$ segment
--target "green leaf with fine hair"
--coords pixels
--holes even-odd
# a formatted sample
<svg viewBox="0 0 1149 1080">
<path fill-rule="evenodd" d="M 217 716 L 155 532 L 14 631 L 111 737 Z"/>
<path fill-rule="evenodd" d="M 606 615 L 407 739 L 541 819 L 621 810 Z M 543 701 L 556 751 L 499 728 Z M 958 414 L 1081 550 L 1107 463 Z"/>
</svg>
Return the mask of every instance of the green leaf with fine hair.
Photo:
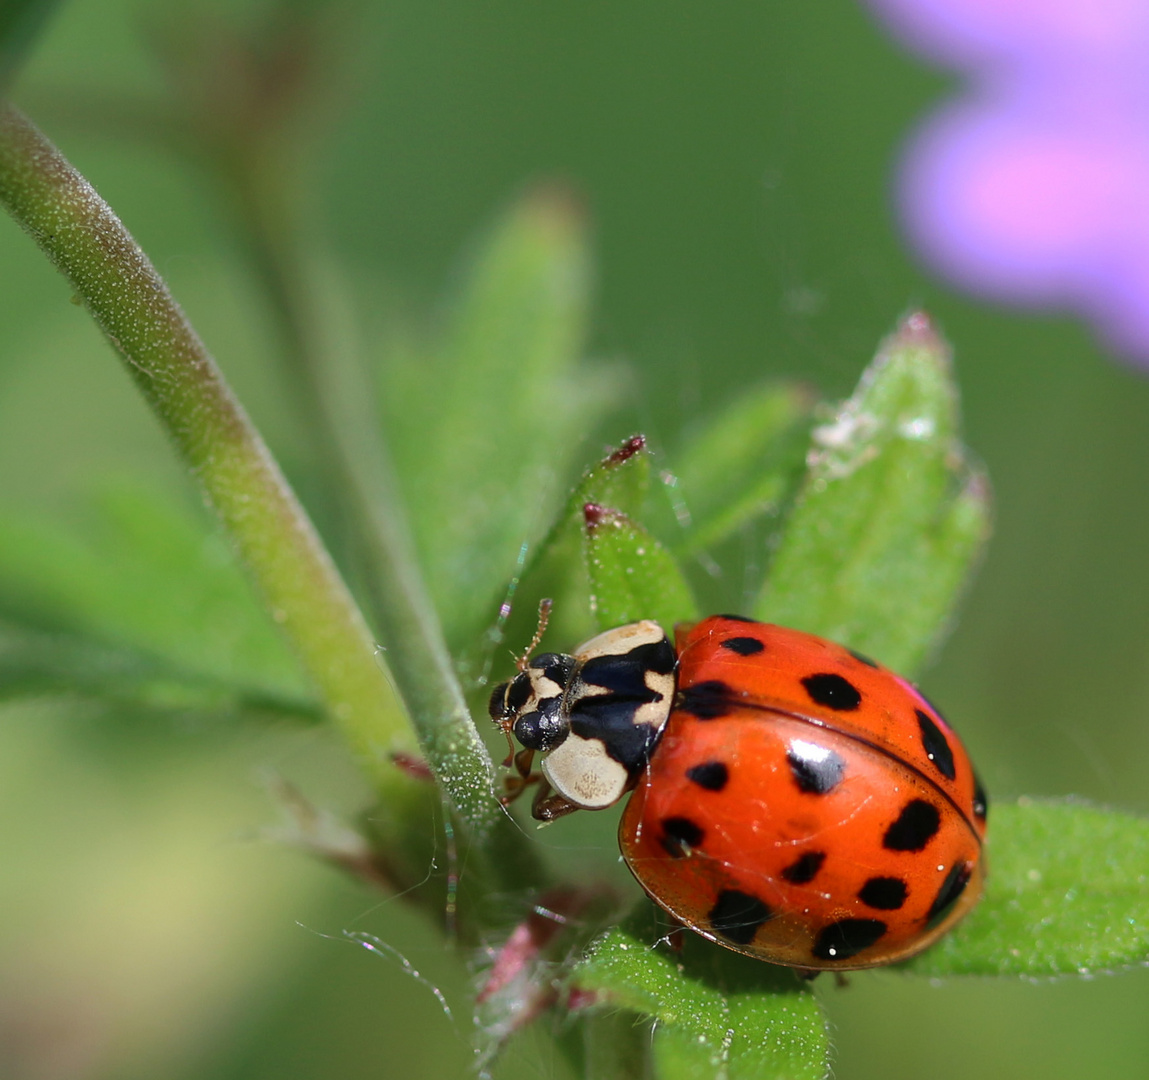
<svg viewBox="0 0 1149 1080">
<path fill-rule="evenodd" d="M 384 373 L 387 426 L 420 559 L 450 642 L 457 650 L 473 642 L 496 615 L 499 592 L 514 572 L 522 544 L 542 536 L 559 505 L 581 432 L 587 430 L 612 399 L 606 374 L 579 365 L 587 312 L 589 271 L 582 215 L 568 196 L 552 188 L 530 194 L 497 225 L 473 259 L 438 340 L 423 351 L 417 346 L 392 357 Z"/>
<path fill-rule="evenodd" d="M 910 676 L 919 668 L 948 625 L 957 600 L 989 532 L 989 493 L 985 475 L 970 463 L 959 440 L 957 391 L 952 376 L 949 349 L 922 314 L 913 314 L 882 345 L 854 395 L 813 432 L 807 476 L 785 528 L 765 586 L 754 612 L 757 617 L 824 636 L 859 650 Z"/>
<path fill-rule="evenodd" d="M 157 492 L 125 484 L 102 491 L 85 528 L 70 528 L 8 512 L 0 517 L 0 613 L 20 626 L 63 634 L 60 648 L 74 647 L 88 656 L 77 672 L 78 682 L 89 681 L 104 662 L 136 669 L 135 680 L 167 679 L 177 672 L 189 694 L 196 682 L 205 693 L 209 685 L 275 700 L 307 702 L 311 693 L 296 663 L 238 566 L 227 541 L 205 519 Z M 46 641 L 27 639 L 8 660 L 18 655 L 47 675 Z"/>
<path fill-rule="evenodd" d="M 984 897 L 970 915 L 934 947 L 905 965 L 907 971 L 930 976 L 966 974 L 1041 978 L 1063 975 L 1101 973 L 1149 962 L 1149 820 L 1076 802 L 1047 802 L 1024 799 L 1014 805 L 992 806 L 987 853 L 988 876 Z"/>
<path fill-rule="evenodd" d="M 678 621 L 697 618 L 697 611 L 690 590 L 674 557 L 642 526 L 620 511 L 591 502 L 584 508 L 585 526 L 585 555 L 590 586 L 590 604 L 599 628 L 606 629 L 643 619 L 654 619 L 669 631 Z"/>
<path fill-rule="evenodd" d="M 682 542 L 672 545 L 680 555 L 689 555 L 720 543 L 754 519 L 778 513 L 787 505 L 802 475 L 814 399 L 808 387 L 793 383 L 769 383 L 741 396 L 694 435 L 676 458 L 674 488 L 680 515 L 689 521 Z"/>
<path fill-rule="evenodd" d="M 810 990 L 792 971 L 738 956 L 688 934 L 680 957 L 651 945 L 658 937 L 647 910 L 623 927 L 609 930 L 596 941 L 574 974 L 574 982 L 583 989 L 596 991 L 610 1003 L 655 1020 L 651 1051 L 654 1077 L 663 1080 L 820 1080 L 827 1075 L 828 1035 L 822 1010 Z"/>
<path fill-rule="evenodd" d="M 650 488 L 650 457 L 643 437 L 637 435 L 623 441 L 617 449 L 588 469 L 572 490 L 549 532 L 535 547 L 527 559 L 520 579 L 511 583 L 512 610 L 504 626 L 496 626 L 487 638 L 486 646 L 489 651 L 507 641 L 515 650 L 524 647 L 534 633 L 538 601 L 545 597 L 554 600 L 547 636 L 565 651 L 600 628 L 592 613 L 592 592 L 584 549 L 585 507 L 590 504 L 608 506 L 623 513 L 636 514 L 642 510 Z"/>
</svg>

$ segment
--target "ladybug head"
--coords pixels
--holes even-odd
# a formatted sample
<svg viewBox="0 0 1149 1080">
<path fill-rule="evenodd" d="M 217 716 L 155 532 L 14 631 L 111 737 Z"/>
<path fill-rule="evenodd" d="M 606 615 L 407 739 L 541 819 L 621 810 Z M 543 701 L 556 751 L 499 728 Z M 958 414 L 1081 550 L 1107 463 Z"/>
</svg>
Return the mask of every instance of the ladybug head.
<svg viewBox="0 0 1149 1080">
<path fill-rule="evenodd" d="M 575 658 L 561 654 L 545 653 L 530 659 L 522 671 L 511 680 L 495 687 L 489 700 L 489 714 L 502 731 L 512 733 L 521 746 L 546 753 L 561 743 L 569 733 L 569 719 L 563 707 L 564 694 L 575 666 Z"/>
</svg>

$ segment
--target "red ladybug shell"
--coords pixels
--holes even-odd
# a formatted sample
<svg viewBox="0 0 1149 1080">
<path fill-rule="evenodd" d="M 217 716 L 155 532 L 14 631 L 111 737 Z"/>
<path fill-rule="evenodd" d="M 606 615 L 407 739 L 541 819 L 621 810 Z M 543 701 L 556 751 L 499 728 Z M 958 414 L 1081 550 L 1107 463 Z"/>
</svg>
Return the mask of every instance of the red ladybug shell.
<svg viewBox="0 0 1149 1080">
<path fill-rule="evenodd" d="M 652 898 L 680 921 L 726 947 L 764 960 L 806 969 L 853 969 L 889 963 L 925 949 L 974 906 L 982 890 L 986 799 L 962 744 L 943 718 L 911 684 L 862 656 L 813 635 L 729 616 L 713 616 L 675 633 L 679 658 L 675 706 L 620 821 L 620 846 L 631 871 Z"/>
</svg>

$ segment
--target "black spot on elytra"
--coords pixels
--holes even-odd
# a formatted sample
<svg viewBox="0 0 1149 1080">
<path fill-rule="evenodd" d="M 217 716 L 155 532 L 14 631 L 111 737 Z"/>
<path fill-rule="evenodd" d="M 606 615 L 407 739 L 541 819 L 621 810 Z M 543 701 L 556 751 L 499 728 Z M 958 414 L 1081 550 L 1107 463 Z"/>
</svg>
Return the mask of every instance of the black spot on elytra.
<svg viewBox="0 0 1149 1080">
<path fill-rule="evenodd" d="M 883 845 L 886 849 L 896 851 L 915 852 L 923 850 L 940 828 L 940 813 L 933 804 L 919 799 L 914 799 L 905 806 L 896 821 L 888 827 L 883 840 Z"/>
<path fill-rule="evenodd" d="M 858 893 L 858 898 L 872 908 L 891 911 L 900 909 L 905 902 L 908 892 L 906 883 L 902 879 L 891 877 L 875 877 L 869 879 Z"/>
<path fill-rule="evenodd" d="M 669 817 L 662 821 L 663 838 L 661 842 L 664 849 L 674 858 L 680 858 L 688 855 L 691 850 L 700 846 L 705 836 L 704 830 L 690 819 L 683 817 Z"/>
<path fill-rule="evenodd" d="M 861 653 L 851 649 L 847 649 L 847 652 L 856 660 L 869 667 L 877 669 L 879 667 L 878 663 L 867 656 Z"/>
<path fill-rule="evenodd" d="M 757 897 L 737 890 L 723 890 L 708 915 L 708 922 L 715 932 L 735 944 L 746 945 L 752 942 L 760 926 L 773 917 L 771 909 Z"/>
<path fill-rule="evenodd" d="M 781 871 L 781 877 L 793 884 L 807 884 L 815 878 L 825 861 L 826 853 L 819 851 L 809 851 L 804 853 L 794 862 Z"/>
<path fill-rule="evenodd" d="M 914 709 L 921 733 L 922 743 L 928 758 L 943 776 L 952 781 L 955 777 L 955 766 L 952 750 L 944 734 L 931 717 L 921 709 Z"/>
<path fill-rule="evenodd" d="M 829 793 L 841 781 L 845 768 L 845 761 L 833 750 L 802 741 L 794 740 L 788 749 L 787 758 L 793 776 L 800 790 L 807 793 L 822 795 Z"/>
<path fill-rule="evenodd" d="M 758 620 L 735 614 L 723 614 L 715 617 L 736 622 L 755 624 L 759 622 Z"/>
<path fill-rule="evenodd" d="M 720 642 L 721 647 L 742 656 L 755 655 L 765 650 L 765 644 L 757 638 L 742 636 L 727 639 Z"/>
<path fill-rule="evenodd" d="M 709 791 L 718 792 L 724 789 L 729 779 L 729 771 L 727 766 L 719 761 L 710 761 L 693 766 L 686 770 L 686 777 L 699 786 Z"/>
<path fill-rule="evenodd" d="M 942 884 L 936 897 L 931 906 L 927 915 L 927 926 L 934 926 L 947 914 L 963 893 L 971 877 L 973 868 L 971 864 L 959 862 L 952 867 Z"/>
<path fill-rule="evenodd" d="M 847 679 L 837 673 L 820 673 L 801 679 L 802 683 L 810 697 L 815 703 L 837 711 L 853 711 L 859 707 L 861 700 L 861 693 Z"/>
<path fill-rule="evenodd" d="M 973 801 L 973 813 L 977 819 L 984 822 L 987 818 L 988 806 L 988 798 L 981 780 L 975 772 L 975 787 Z"/>
<path fill-rule="evenodd" d="M 725 683 L 718 679 L 701 682 L 680 691 L 678 703 L 678 707 L 702 720 L 717 719 L 729 713 L 734 704 L 735 692 Z"/>
<path fill-rule="evenodd" d="M 878 941 L 886 932 L 887 924 L 879 920 L 846 918 L 827 925 L 819 934 L 811 950 L 816 958 L 829 961 L 843 961 L 851 958 Z"/>
</svg>

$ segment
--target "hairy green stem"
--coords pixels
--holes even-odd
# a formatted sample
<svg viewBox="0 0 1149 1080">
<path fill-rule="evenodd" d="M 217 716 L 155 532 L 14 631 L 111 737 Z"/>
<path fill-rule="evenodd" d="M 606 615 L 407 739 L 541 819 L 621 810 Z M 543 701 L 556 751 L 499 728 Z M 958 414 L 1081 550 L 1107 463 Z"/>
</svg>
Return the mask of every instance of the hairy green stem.
<svg viewBox="0 0 1149 1080">
<path fill-rule="evenodd" d="M 0 106 L 0 200 L 70 281 L 144 393 L 236 543 L 276 622 L 282 626 L 356 755 L 385 795 L 405 801 L 415 783 L 390 764 L 391 753 L 416 749 L 402 704 L 374 655 L 373 639 L 352 597 L 270 453 L 160 276 L 112 210 L 59 152 L 17 109 Z"/>
</svg>

